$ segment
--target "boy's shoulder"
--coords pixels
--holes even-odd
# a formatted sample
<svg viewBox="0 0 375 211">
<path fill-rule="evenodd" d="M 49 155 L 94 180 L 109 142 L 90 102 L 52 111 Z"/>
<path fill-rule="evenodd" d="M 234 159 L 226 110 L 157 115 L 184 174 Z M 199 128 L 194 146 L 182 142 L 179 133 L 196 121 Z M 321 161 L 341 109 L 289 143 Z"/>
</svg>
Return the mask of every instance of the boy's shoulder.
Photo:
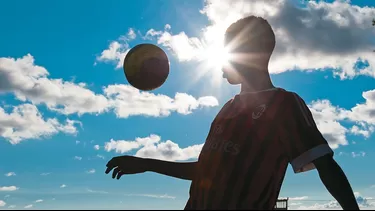
<svg viewBox="0 0 375 211">
<path fill-rule="evenodd" d="M 279 88 L 279 90 L 284 96 L 285 98 L 286 96 L 287 100 L 286 102 L 289 102 L 297 100 L 298 101 L 302 101 L 304 102 L 303 98 L 297 93 L 295 91 L 291 91 L 281 88 Z"/>
<path fill-rule="evenodd" d="M 288 104 L 293 105 L 291 104 L 300 103 L 305 104 L 305 102 L 301 96 L 297 93 L 294 91 L 290 91 L 283 88 L 278 87 L 273 89 L 258 92 L 238 94 L 229 99 L 226 103 L 222 106 L 221 111 L 223 111 L 227 109 L 233 108 L 232 105 L 236 102 L 234 101 L 239 101 L 243 104 L 251 104 L 258 105 L 261 101 L 265 100 L 266 101 L 271 100 L 275 97 L 280 96 L 284 99 L 281 101 L 283 105 Z M 242 99 L 237 99 L 240 98 Z"/>
</svg>

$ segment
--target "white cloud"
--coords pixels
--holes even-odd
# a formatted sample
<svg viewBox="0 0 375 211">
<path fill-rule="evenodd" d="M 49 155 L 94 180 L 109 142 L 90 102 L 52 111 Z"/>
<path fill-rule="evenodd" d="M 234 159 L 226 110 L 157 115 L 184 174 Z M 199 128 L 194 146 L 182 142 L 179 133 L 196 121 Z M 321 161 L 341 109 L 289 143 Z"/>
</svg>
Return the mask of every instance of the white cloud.
<svg viewBox="0 0 375 211">
<path fill-rule="evenodd" d="M 88 171 L 85 173 L 92 174 L 93 174 L 97 171 L 94 169 L 92 169 Z"/>
<path fill-rule="evenodd" d="M 56 134 L 60 132 L 68 134 L 76 134 L 77 130 L 75 124 L 80 124 L 80 122 L 67 119 L 65 124 L 60 123 L 56 118 L 52 118 L 44 119 L 39 111 L 35 105 L 29 104 L 21 104 L 23 105 L 14 106 L 12 111 L 9 113 L 0 107 L 0 135 L 6 139 L 12 144 L 17 144 L 24 140 L 29 139 L 39 139 L 42 137 L 50 136 Z"/>
<path fill-rule="evenodd" d="M 4 198 L 9 198 L 11 196 L 9 195 L 5 195 Z"/>
<path fill-rule="evenodd" d="M 337 155 L 342 156 L 350 156 L 354 158 L 360 157 L 364 157 L 366 156 L 366 152 L 361 151 L 359 152 L 353 152 L 349 153 L 343 152 L 339 152 L 339 154 Z"/>
<path fill-rule="evenodd" d="M 33 206 L 34 205 L 31 204 L 27 205 L 23 208 L 28 209 L 29 209 L 33 207 Z"/>
<path fill-rule="evenodd" d="M 81 142 L 77 140 L 75 142 L 77 145 Z"/>
<path fill-rule="evenodd" d="M 4 207 L 6 204 L 7 203 L 2 200 L 0 200 L 0 207 Z"/>
<path fill-rule="evenodd" d="M 297 209 L 302 210 L 322 210 L 331 209 L 329 210 L 336 209 L 341 209 L 341 207 L 337 201 L 330 201 L 326 203 L 317 203 L 313 205 L 306 206 L 306 205 L 298 207 Z M 356 201 L 361 209 L 368 209 L 375 208 L 375 203 L 370 202 L 369 200 L 372 200 L 372 198 L 366 197 L 361 196 L 361 194 L 357 192 L 355 192 Z"/>
<path fill-rule="evenodd" d="M 171 29 L 171 25 L 170 24 L 166 24 L 164 28 L 166 30 L 170 30 Z"/>
<path fill-rule="evenodd" d="M 362 95 L 366 102 L 358 104 L 352 108 L 348 115 L 349 115 L 349 117 L 352 121 L 356 121 L 362 123 L 362 126 L 366 127 L 366 124 L 372 124 L 372 126 L 374 126 L 375 124 L 375 89 L 363 92 Z M 368 130 L 373 131 L 375 127 L 370 127 L 369 126 Z"/>
<path fill-rule="evenodd" d="M 114 42 L 111 42 L 108 48 L 102 51 L 100 56 L 97 59 L 97 61 L 102 62 L 115 62 L 116 64 L 116 69 L 117 69 L 121 68 L 126 55 L 129 51 L 129 45 L 126 43 L 121 43 L 117 41 L 112 41 Z"/>
<path fill-rule="evenodd" d="M 4 175 L 8 177 L 15 176 L 16 176 L 16 173 L 14 172 L 9 172 Z"/>
<path fill-rule="evenodd" d="M 375 185 L 371 185 L 373 186 L 370 186 L 370 188 L 375 188 Z"/>
<path fill-rule="evenodd" d="M 62 188 L 66 188 L 68 186 L 64 184 L 63 184 L 59 187 Z"/>
<path fill-rule="evenodd" d="M 16 208 L 16 205 L 12 205 L 8 206 L 9 209 L 13 209 Z"/>
<path fill-rule="evenodd" d="M 296 6 L 293 1 L 283 0 L 268 1 L 258 0 L 206 0 L 206 5 L 202 11 L 212 23 L 203 29 L 203 34 L 201 38 L 189 37 L 183 32 L 173 35 L 166 31 L 159 31 L 151 30 L 146 35 L 157 37 L 158 43 L 171 48 L 180 61 L 199 60 L 199 55 L 203 48 L 208 48 L 213 45 L 221 44 L 225 30 L 232 23 L 242 17 L 250 15 L 262 16 L 270 22 L 276 34 L 277 44 L 270 66 L 270 73 L 277 73 L 295 69 L 312 70 L 330 68 L 334 69 L 334 74 L 342 78 L 352 78 L 357 75 L 366 75 L 375 77 L 373 54 L 375 43 L 372 38 L 375 31 L 370 22 L 375 15 L 375 7 L 362 7 L 351 5 L 349 1 L 335 1 L 331 3 L 320 1 L 306 1 L 303 7 Z M 368 63 L 369 67 L 361 68 L 352 68 L 359 60 Z"/>
<path fill-rule="evenodd" d="M 99 145 L 95 145 L 94 148 L 95 150 L 99 150 L 100 148 L 100 146 Z"/>
<path fill-rule="evenodd" d="M 293 203 L 295 202 L 288 204 L 291 206 L 295 206 L 302 205 L 302 203 Z"/>
<path fill-rule="evenodd" d="M 110 142 L 106 142 L 104 147 L 107 152 L 114 151 L 117 153 L 121 153 L 121 154 L 140 148 L 141 146 L 155 144 L 153 143 L 157 143 L 162 139 L 157 135 L 152 134 L 148 137 L 142 138 L 138 137 L 134 140 L 136 141 L 126 140 L 115 140 L 111 139 Z"/>
<path fill-rule="evenodd" d="M 77 160 L 81 161 L 82 159 L 83 158 L 79 156 L 75 156 L 74 159 Z"/>
<path fill-rule="evenodd" d="M 168 199 L 173 199 L 177 198 L 174 196 L 170 196 L 167 194 L 161 195 L 149 194 L 125 194 L 125 196 L 131 197 L 135 196 L 136 197 L 146 197 L 153 198 Z"/>
<path fill-rule="evenodd" d="M 170 49 L 176 54 L 178 59 L 181 61 L 189 61 L 195 59 L 200 59 L 204 51 L 203 48 L 204 48 L 202 43 L 199 39 L 195 37 L 189 38 L 184 31 L 176 35 L 172 35 L 170 32 L 164 31 L 164 32 L 160 32 L 155 34 L 161 34 L 159 35 L 157 43 L 162 45 Z"/>
<path fill-rule="evenodd" d="M 160 143 L 161 137 L 153 134 L 148 137 L 143 138 L 139 138 L 139 137 L 134 140 L 120 140 L 116 141 L 112 139 L 108 142 L 105 143 L 105 150 L 109 152 L 110 151 L 114 151 L 122 154 L 133 150 L 137 150 L 135 156 L 147 158 L 153 158 L 158 159 L 175 161 L 180 160 L 178 161 L 193 159 L 197 158 L 204 144 L 190 146 L 185 148 L 180 148 L 179 145 L 169 140 Z"/>
<path fill-rule="evenodd" d="M 313 101 L 309 106 L 312 113 L 315 121 L 319 130 L 323 135 L 333 149 L 339 148 L 339 145 L 348 145 L 348 142 L 346 138 L 347 128 L 346 128 L 338 122 L 342 120 L 346 117 L 343 114 L 344 110 L 334 106 L 327 100 L 319 100 L 317 101 Z"/>
<path fill-rule="evenodd" d="M 293 201 L 297 201 L 306 200 L 310 197 L 307 196 L 303 196 L 299 197 L 290 197 L 289 200 Z"/>
<path fill-rule="evenodd" d="M 34 104 L 44 104 L 51 110 L 66 114 L 78 114 L 91 113 L 98 114 L 106 111 L 108 104 L 107 99 L 102 95 L 98 95 L 87 88 L 85 83 L 78 83 L 70 82 L 59 79 L 54 79 L 48 78 L 49 72 L 43 67 L 34 64 L 34 57 L 29 54 L 21 58 L 0 58 L 0 93 L 13 93 L 20 101 L 30 101 Z"/>
<path fill-rule="evenodd" d="M 6 192 L 11 191 L 15 191 L 19 189 L 18 187 L 14 186 L 2 186 L 4 187 L 0 187 L 0 192 L 3 191 L 8 191 Z"/>
<path fill-rule="evenodd" d="M 97 157 L 101 159 L 105 159 L 106 158 L 102 155 L 99 155 L 98 153 Z"/>
<path fill-rule="evenodd" d="M 110 43 L 107 49 L 103 50 L 100 55 L 96 59 L 97 62 L 106 62 L 115 63 L 116 65 L 116 69 L 118 69 L 122 67 L 125 58 L 130 49 L 129 46 L 128 42 L 135 39 L 137 35 L 136 34 L 134 30 L 135 29 L 130 28 L 126 36 L 120 36 L 119 39 Z"/>
<path fill-rule="evenodd" d="M 44 201 L 41 199 L 39 199 L 34 202 L 36 203 L 40 203 Z"/>
<path fill-rule="evenodd" d="M 357 135 L 361 135 L 365 137 L 366 138 L 368 138 L 370 135 L 374 130 L 374 128 L 372 127 L 369 128 L 369 130 L 360 129 L 357 125 L 354 125 L 350 130 L 351 133 Z"/>
<path fill-rule="evenodd" d="M 48 173 L 42 173 L 39 175 L 43 176 L 47 176 L 51 174 L 52 173 L 46 172 Z"/>
<path fill-rule="evenodd" d="M 132 40 L 136 38 L 137 35 L 136 34 L 134 30 L 135 29 L 130 28 L 127 35 L 128 37 L 128 39 Z"/>
<path fill-rule="evenodd" d="M 341 144 L 341 146 L 348 145 L 347 134 L 360 135 L 366 138 L 370 137 L 374 131 L 375 123 L 374 118 L 375 120 L 375 90 L 371 90 L 362 93 L 365 100 L 365 103 L 359 103 L 350 109 L 346 109 L 336 106 L 332 105 L 329 100 L 319 100 L 311 102 L 309 107 L 313 115 L 316 122 L 318 128 L 322 133 L 329 143 L 332 148 L 338 148 Z M 360 154 L 353 153 L 353 157 L 359 157 L 356 155 L 364 156 L 364 152 L 360 152 Z M 344 122 L 352 124 L 350 128 L 343 126 Z"/>
<path fill-rule="evenodd" d="M 105 94 L 109 99 L 111 106 L 113 107 L 117 117 L 126 118 L 130 116 L 139 115 L 152 116 L 154 117 L 167 116 L 171 114 L 171 112 L 175 112 L 186 115 L 192 113 L 192 111 L 201 107 L 213 107 L 218 105 L 218 101 L 215 97 L 209 96 L 202 97 L 197 99 L 192 96 L 185 93 L 176 93 L 175 97 L 174 99 L 164 95 L 147 92 L 143 92 L 128 85 L 110 85 L 104 89 Z"/>
<path fill-rule="evenodd" d="M 355 153 L 357 152 L 353 152 L 351 153 L 353 158 L 360 157 L 365 157 L 366 153 L 362 151 L 363 152 Z"/>
<path fill-rule="evenodd" d="M 91 193 L 100 194 L 108 194 L 108 192 L 104 191 L 100 191 L 89 189 L 87 189 L 87 192 Z"/>
<path fill-rule="evenodd" d="M 145 146 L 138 151 L 137 150 L 136 156 L 140 157 L 160 159 L 174 161 L 180 161 L 192 159 L 196 159 L 199 155 L 203 146 L 203 144 L 195 145 L 184 148 L 180 148 L 178 144 L 173 142 L 169 140 L 165 141 L 156 145 L 149 145 Z"/>
</svg>

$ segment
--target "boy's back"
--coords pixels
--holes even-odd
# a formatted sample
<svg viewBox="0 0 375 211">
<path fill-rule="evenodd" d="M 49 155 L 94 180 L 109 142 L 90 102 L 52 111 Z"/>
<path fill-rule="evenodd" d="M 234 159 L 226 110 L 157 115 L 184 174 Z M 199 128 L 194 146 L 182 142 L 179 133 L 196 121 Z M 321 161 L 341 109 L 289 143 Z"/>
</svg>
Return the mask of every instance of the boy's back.
<svg viewBox="0 0 375 211">
<path fill-rule="evenodd" d="M 301 98 L 294 93 L 278 88 L 257 92 L 239 94 L 226 103 L 213 122 L 205 144 L 199 157 L 197 174 L 192 183 L 190 191 L 190 198 L 185 209 L 273 209 L 276 202 L 287 167 L 290 161 L 296 173 L 312 169 L 312 161 L 322 156 L 333 153 L 328 145 L 316 127 L 310 112 Z"/>
</svg>

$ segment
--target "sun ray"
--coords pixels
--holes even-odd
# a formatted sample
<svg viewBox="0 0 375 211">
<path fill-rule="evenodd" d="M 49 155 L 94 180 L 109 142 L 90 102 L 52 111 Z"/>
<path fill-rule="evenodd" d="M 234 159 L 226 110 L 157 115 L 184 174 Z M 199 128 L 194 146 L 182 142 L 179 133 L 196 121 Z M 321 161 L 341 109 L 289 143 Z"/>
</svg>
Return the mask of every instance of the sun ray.
<svg viewBox="0 0 375 211">
<path fill-rule="evenodd" d="M 242 47 L 246 44 L 251 43 L 257 36 L 261 36 L 261 31 L 255 31 L 254 28 L 259 28 L 253 24 L 241 29 L 230 37 L 231 30 L 228 33 L 228 40 L 225 40 L 224 33 L 228 26 L 227 24 L 222 23 L 211 26 L 210 31 L 205 31 L 200 41 L 201 43 L 201 47 L 197 53 L 198 65 L 194 68 L 195 70 L 189 79 L 189 83 L 188 88 L 192 88 L 200 79 L 205 78 L 205 84 L 210 84 L 210 87 L 205 87 L 214 91 L 219 91 L 224 81 L 222 69 L 224 66 L 229 67 L 229 65 L 236 63 L 239 64 L 244 65 L 250 69 L 260 69 L 261 67 L 256 65 L 254 61 L 260 58 L 261 54 L 249 53 L 232 53 L 235 52 L 240 52 Z"/>
</svg>

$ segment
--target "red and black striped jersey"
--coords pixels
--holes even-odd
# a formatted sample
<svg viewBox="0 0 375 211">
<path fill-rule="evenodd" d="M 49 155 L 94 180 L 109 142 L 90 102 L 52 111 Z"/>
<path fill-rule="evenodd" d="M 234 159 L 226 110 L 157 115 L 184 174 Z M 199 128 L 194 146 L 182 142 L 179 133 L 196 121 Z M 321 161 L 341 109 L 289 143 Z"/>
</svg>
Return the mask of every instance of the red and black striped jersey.
<svg viewBox="0 0 375 211">
<path fill-rule="evenodd" d="M 198 166 L 197 173 L 190 186 L 190 197 L 186 205 L 185 210 L 208 209 L 274 209 L 286 171 L 289 162 L 296 173 L 303 172 L 314 168 L 312 161 L 322 156 L 333 153 L 327 142 L 317 128 L 311 113 L 303 100 L 297 94 L 278 88 L 252 93 L 242 93 L 236 96 L 225 104 L 212 123 L 208 136 L 198 159 Z"/>
</svg>

